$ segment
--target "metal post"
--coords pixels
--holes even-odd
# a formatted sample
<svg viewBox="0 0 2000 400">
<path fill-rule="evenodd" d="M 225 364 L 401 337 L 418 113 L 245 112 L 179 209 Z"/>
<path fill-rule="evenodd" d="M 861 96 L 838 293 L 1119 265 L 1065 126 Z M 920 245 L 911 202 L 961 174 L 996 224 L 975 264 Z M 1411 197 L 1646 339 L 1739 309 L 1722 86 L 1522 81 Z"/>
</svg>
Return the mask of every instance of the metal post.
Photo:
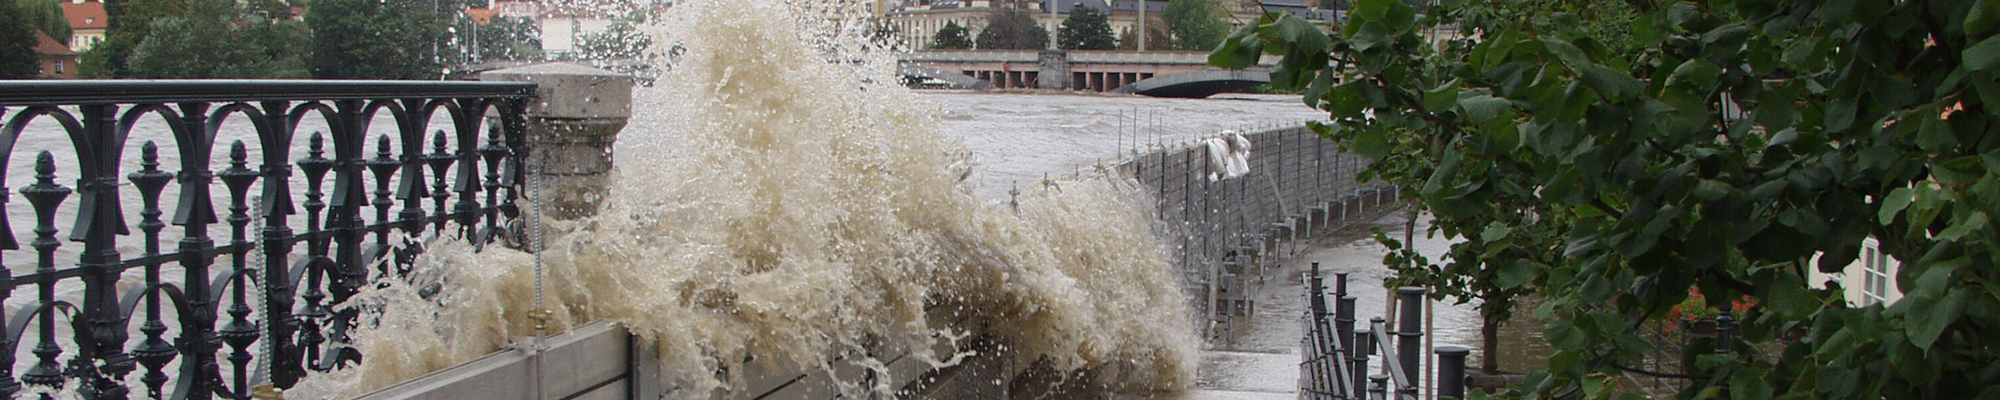
<svg viewBox="0 0 2000 400">
<path fill-rule="evenodd" d="M 1438 356 L 1438 378 L 1437 397 L 1444 398 L 1462 399 L 1465 395 L 1465 360 L 1471 349 L 1461 346 L 1442 346 L 1434 350 Z"/>
<path fill-rule="evenodd" d="M 1419 374 L 1422 355 L 1421 342 L 1422 332 L 1421 309 L 1423 304 L 1421 299 L 1427 289 L 1419 287 L 1402 287 L 1397 290 L 1400 297 L 1401 310 L 1399 314 L 1401 324 L 1396 333 L 1398 337 L 1398 354 L 1400 358 L 1403 375 L 1414 384 Z"/>
<path fill-rule="evenodd" d="M 1351 342 L 1356 346 L 1348 349 L 1352 356 L 1353 367 L 1350 371 L 1353 375 L 1353 381 L 1357 386 L 1365 384 L 1369 379 L 1368 368 L 1369 357 L 1373 352 L 1372 329 L 1363 329 L 1355 332 Z"/>
<path fill-rule="evenodd" d="M 1730 343 L 1733 342 L 1734 331 L 1737 325 L 1729 310 L 1722 310 L 1715 323 L 1716 338 L 1715 345 L 1717 354 L 1730 354 Z"/>
</svg>

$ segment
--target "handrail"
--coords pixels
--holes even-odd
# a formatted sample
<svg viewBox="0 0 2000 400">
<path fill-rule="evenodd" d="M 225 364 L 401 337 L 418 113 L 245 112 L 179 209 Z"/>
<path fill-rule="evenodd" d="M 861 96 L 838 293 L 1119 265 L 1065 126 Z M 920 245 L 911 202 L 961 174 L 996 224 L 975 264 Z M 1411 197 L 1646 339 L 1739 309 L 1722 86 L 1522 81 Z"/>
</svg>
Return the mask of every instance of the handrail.
<svg viewBox="0 0 2000 400">
<path fill-rule="evenodd" d="M 121 103 L 159 103 L 235 101 L 284 101 L 412 98 L 514 97 L 534 95 L 536 84 L 521 82 L 342 80 L 18 80 L 0 82 L 0 106 L 24 106 Z"/>
<path fill-rule="evenodd" d="M 1405 376 L 1403 365 L 1398 357 L 1390 356 L 1397 353 L 1388 338 L 1388 333 L 1386 322 L 1380 319 L 1371 321 L 1372 334 L 1375 344 L 1381 349 L 1385 366 L 1389 371 L 1388 375 L 1396 392 L 1402 393 L 1407 389 L 1415 389 L 1414 378 Z M 1415 398 L 1405 392 L 1406 398 Z"/>
<path fill-rule="evenodd" d="M 348 333 L 359 321 L 359 311 L 335 307 L 381 279 L 409 274 L 425 244 L 406 237 L 456 237 L 480 246 L 502 236 L 519 212 L 528 153 L 526 109 L 537 97 L 534 83 L 490 82 L 252 80 L 0 81 L 0 165 L 34 170 L 24 183 L 0 178 L 0 192 L 13 185 L 32 208 L 32 219 L 0 220 L 0 258 L 20 265 L 0 266 L 0 303 L 22 290 L 36 306 L 0 314 L 0 399 L 26 391 L 71 389 L 84 398 L 246 398 L 252 382 L 290 388 L 308 369 L 325 371 L 360 361 Z M 9 225 L 34 227 L 31 244 L 17 239 Z M 57 333 L 58 311 L 70 314 L 71 334 Z M 217 137 L 231 121 L 251 130 Z M 15 369 L 21 347 L 32 346 L 31 358 Z M 82 293 L 56 293 L 57 284 L 82 286 Z M 0 194 L 0 211 L 22 202 Z M 58 210 L 74 212 L 74 221 L 58 221 Z M 74 164 L 56 162 L 56 154 L 74 158 Z M 128 388 L 128 375 L 141 377 Z"/>
</svg>

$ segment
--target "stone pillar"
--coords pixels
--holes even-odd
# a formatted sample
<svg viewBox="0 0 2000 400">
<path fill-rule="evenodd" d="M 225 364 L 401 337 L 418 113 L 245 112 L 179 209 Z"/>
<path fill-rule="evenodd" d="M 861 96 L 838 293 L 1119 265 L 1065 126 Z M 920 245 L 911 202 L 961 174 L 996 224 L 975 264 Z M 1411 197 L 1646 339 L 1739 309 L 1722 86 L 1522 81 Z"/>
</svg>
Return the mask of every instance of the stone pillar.
<svg viewBox="0 0 2000 400">
<path fill-rule="evenodd" d="M 613 165 L 613 148 L 617 135 L 626 124 L 631 114 L 633 79 L 629 75 L 568 63 L 547 63 L 490 71 L 480 74 L 482 81 L 520 81 L 538 83 L 537 98 L 527 108 L 527 141 L 533 152 L 527 157 L 531 169 L 540 169 L 535 183 L 541 187 L 540 200 L 551 219 L 573 219 L 595 215 L 609 191 L 609 173 Z"/>
<path fill-rule="evenodd" d="M 1065 50 L 1041 50 L 1039 58 L 1040 69 L 1038 74 L 1037 85 L 1040 89 L 1063 90 L 1070 90 L 1071 72 Z"/>
</svg>

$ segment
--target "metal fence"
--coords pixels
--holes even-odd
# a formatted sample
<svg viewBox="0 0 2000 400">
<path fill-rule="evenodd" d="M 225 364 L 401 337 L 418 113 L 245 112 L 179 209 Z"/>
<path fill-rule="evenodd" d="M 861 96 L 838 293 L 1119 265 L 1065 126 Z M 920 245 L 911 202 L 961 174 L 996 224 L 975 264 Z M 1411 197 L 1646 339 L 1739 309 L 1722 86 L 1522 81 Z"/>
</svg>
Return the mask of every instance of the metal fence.
<svg viewBox="0 0 2000 400">
<path fill-rule="evenodd" d="M 1419 394 L 1420 365 L 1424 362 L 1421 341 L 1424 329 L 1421 318 L 1425 288 L 1403 287 L 1396 290 L 1400 326 L 1392 331 L 1383 317 L 1372 318 L 1367 325 L 1356 330 L 1356 297 L 1349 296 L 1346 273 L 1337 273 L 1331 311 L 1325 285 L 1318 263 L 1313 263 L 1311 269 L 1303 275 L 1307 308 L 1302 317 L 1301 361 L 1299 383 L 1301 399 L 1417 399 Z M 1464 364 L 1470 349 L 1457 346 L 1442 346 L 1433 350 L 1438 354 L 1436 398 L 1464 398 Z M 1384 373 L 1370 374 L 1370 359 L 1379 349 Z"/>
<path fill-rule="evenodd" d="M 1291 244 L 1325 226 L 1359 216 L 1364 210 L 1394 201 L 1394 188 L 1380 183 L 1364 184 L 1356 181 L 1354 174 L 1367 166 L 1364 158 L 1339 151 L 1337 146 L 1302 125 L 1245 133 L 1251 144 L 1248 175 L 1211 181 L 1212 168 L 1208 151 L 1197 142 L 1146 153 L 1119 163 L 1118 170 L 1141 181 L 1157 200 L 1157 215 L 1177 247 L 1176 262 L 1208 319 L 1210 336 L 1234 326 L 1234 316 L 1253 314 L 1255 280 L 1271 266 L 1280 245 Z"/>
<path fill-rule="evenodd" d="M 359 353 L 347 345 L 358 311 L 332 308 L 384 275 L 403 273 L 422 246 L 400 239 L 427 234 L 487 243 L 505 229 L 501 221 L 518 214 L 526 149 L 524 111 L 536 87 L 528 83 L 337 81 L 24 81 L 0 83 L 0 165 L 34 169 L 33 182 L 18 190 L 33 208 L 33 221 L 0 220 L 1 224 L 33 224 L 32 249 L 21 249 L 9 225 L 0 226 L 0 260 L 33 257 L 31 274 L 0 268 L 0 302 L 30 288 L 34 301 L 0 311 L 0 397 L 9 398 L 23 391 L 59 391 L 70 381 L 84 398 L 122 399 L 141 389 L 150 398 L 247 398 L 253 382 L 290 387 L 309 369 L 326 370 L 359 360 Z M 6 163 L 23 137 L 58 133 L 27 129 L 54 121 L 75 153 L 75 171 L 58 170 L 55 154 L 41 150 L 29 168 Z M 136 170 L 123 174 L 133 127 L 142 122 L 167 125 L 172 140 L 140 145 Z M 221 148 L 216 133 L 232 118 L 254 126 L 254 138 L 229 144 L 225 161 L 210 162 Z M 370 143 L 368 125 L 384 112 L 395 122 L 393 131 Z M 57 217 L 72 208 L 76 219 L 66 238 L 82 250 L 66 249 Z M 17 348 L 32 340 L 32 364 L 16 379 Z M 227 193 L 219 216 L 213 191 L 218 178 Z M 327 129 L 302 138 L 300 127 L 308 120 Z M 449 131 L 424 132 L 437 118 L 449 118 Z M 140 371 L 142 388 L 126 388 L 127 376 Z M 163 247 L 164 233 L 180 236 L 172 248 Z M 125 220 L 136 204 L 137 231 Z M 482 132 L 482 124 L 495 115 L 500 123 Z M 162 170 L 163 161 L 178 162 L 178 171 Z M 220 245 L 211 230 L 228 232 Z M 81 290 L 58 295 L 58 286 Z M 162 276 L 178 266 L 181 277 Z M 9 202 L 0 194 L 0 214 Z"/>
</svg>

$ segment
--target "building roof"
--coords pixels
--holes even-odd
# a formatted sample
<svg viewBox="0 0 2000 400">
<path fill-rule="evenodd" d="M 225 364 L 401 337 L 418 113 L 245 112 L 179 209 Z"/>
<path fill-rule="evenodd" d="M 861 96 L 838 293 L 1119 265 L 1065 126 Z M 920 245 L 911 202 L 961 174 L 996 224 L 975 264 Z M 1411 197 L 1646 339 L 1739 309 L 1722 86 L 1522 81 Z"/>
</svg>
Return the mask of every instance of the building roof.
<svg viewBox="0 0 2000 400">
<path fill-rule="evenodd" d="M 1146 4 L 1148 13 L 1162 13 L 1169 2 L 1156 0 L 1112 0 L 1111 5 L 1113 14 L 1128 14 L 1134 12 L 1142 2 Z"/>
<path fill-rule="evenodd" d="M 65 1 L 60 3 L 63 11 L 72 29 L 76 30 L 93 29 L 106 29 L 108 25 L 108 19 L 103 2 L 94 1 L 74 2 Z"/>
<path fill-rule="evenodd" d="M 1111 11 L 1110 6 L 1103 0 L 1055 0 L 1057 7 L 1057 12 L 1063 14 L 1068 14 L 1075 8 L 1080 6 L 1083 7 L 1094 8 L 1100 11 Z M 1045 14 L 1049 10 L 1048 5 L 1049 0 L 1042 0 L 1038 9 Z"/>
<path fill-rule="evenodd" d="M 491 19 L 497 14 L 497 10 L 486 8 L 469 8 L 465 10 L 466 15 L 472 19 L 478 25 L 486 25 L 491 22 Z"/>
<path fill-rule="evenodd" d="M 67 46 L 57 41 L 50 36 L 39 30 L 35 30 L 38 42 L 35 50 L 37 54 L 48 56 L 73 56 L 77 54 Z"/>
</svg>

